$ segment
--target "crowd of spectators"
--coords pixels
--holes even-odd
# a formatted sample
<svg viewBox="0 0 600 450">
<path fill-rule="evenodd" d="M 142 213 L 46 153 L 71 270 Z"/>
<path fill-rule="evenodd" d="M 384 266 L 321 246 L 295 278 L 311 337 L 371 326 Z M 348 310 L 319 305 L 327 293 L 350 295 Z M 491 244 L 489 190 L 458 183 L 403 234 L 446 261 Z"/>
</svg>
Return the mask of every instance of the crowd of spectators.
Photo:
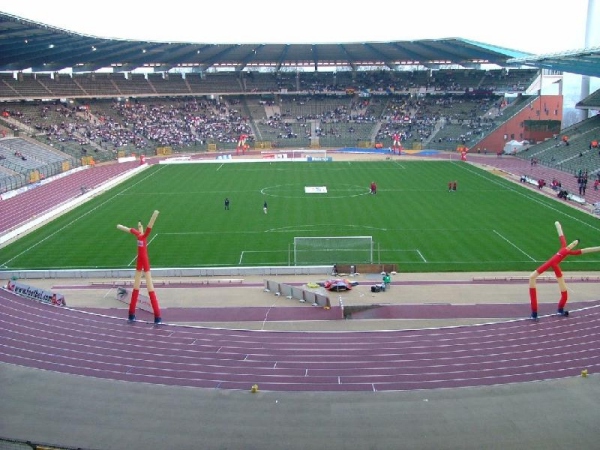
<svg viewBox="0 0 600 450">
<path fill-rule="evenodd" d="M 241 135 L 248 135 L 250 142 L 256 139 L 257 128 L 253 126 L 253 118 L 241 114 L 242 105 L 237 97 L 215 99 L 201 98 L 133 99 L 126 101 L 104 101 L 73 104 L 59 102 L 51 104 L 43 103 L 24 113 L 17 109 L 8 111 L 11 116 L 45 137 L 48 144 L 72 143 L 79 146 L 83 155 L 90 149 L 115 153 L 125 147 L 141 152 L 163 146 L 182 148 L 200 146 L 210 143 L 236 143 Z M 427 141 L 441 124 L 457 122 L 465 129 L 459 136 L 439 138 L 445 141 L 452 138 L 464 144 L 492 122 L 484 114 L 495 101 L 494 96 L 472 99 L 461 96 L 408 96 L 366 97 L 365 96 L 281 96 L 278 101 L 266 101 L 262 104 L 275 112 L 257 122 L 268 135 L 260 137 L 265 140 L 307 139 L 314 137 L 345 138 L 357 133 L 358 124 L 371 126 L 373 137 L 361 135 L 361 139 L 373 139 L 379 142 L 389 143 L 393 135 L 400 134 L 403 141 Z M 316 126 L 311 128 L 310 122 L 317 122 Z"/>
<path fill-rule="evenodd" d="M 11 116 L 34 129 L 36 133 L 44 135 L 48 144 L 71 142 L 81 145 L 81 153 L 87 153 L 86 145 L 92 145 L 95 150 L 116 152 L 126 146 L 139 150 L 160 146 L 186 147 L 204 144 L 209 141 L 222 142 L 237 142 L 241 134 L 253 134 L 248 120 L 232 105 L 214 100 L 180 99 L 150 101 L 113 101 L 108 109 L 91 103 L 84 107 L 69 106 L 59 103 L 52 105 L 40 104 L 34 112 L 29 109 L 26 114 L 16 108 L 8 111 Z"/>
<path fill-rule="evenodd" d="M 290 120 L 285 120 L 280 113 L 275 113 L 268 118 L 260 121 L 260 124 L 265 127 L 265 132 L 269 132 L 276 136 L 279 139 L 295 139 L 299 137 Z M 300 118 L 300 120 L 294 120 L 297 126 L 305 130 L 304 137 L 310 138 L 311 134 L 311 130 L 307 125 L 306 119 Z"/>
<path fill-rule="evenodd" d="M 237 142 L 241 134 L 252 135 L 252 130 L 247 117 L 243 117 L 236 105 L 222 101 L 204 99 L 200 100 L 193 99 L 189 100 L 172 100 L 167 104 L 128 104 L 120 103 L 116 105 L 116 109 L 127 125 L 131 126 L 136 134 L 143 136 L 147 139 L 162 146 L 190 146 L 198 144 L 204 144 L 208 141 L 223 142 Z"/>
<path fill-rule="evenodd" d="M 312 96 L 292 96 L 280 101 L 277 112 L 258 122 L 263 126 L 265 131 L 275 133 L 278 139 L 296 139 L 300 137 L 308 139 L 312 136 L 321 137 L 331 136 L 340 137 L 345 133 L 353 134 L 356 129 L 352 124 L 375 124 L 377 119 L 367 99 L 342 99 L 332 100 L 326 97 Z M 309 125 L 311 121 L 319 123 L 313 131 Z M 298 130 L 302 130 L 302 135 L 298 136 Z M 276 106 L 272 102 L 269 106 Z"/>
<path fill-rule="evenodd" d="M 224 143 L 234 145 L 242 134 L 248 136 L 249 143 L 255 140 L 273 141 L 324 138 L 349 141 L 354 134 L 358 140 L 379 142 L 388 147 L 394 135 L 399 135 L 404 143 L 415 142 L 440 145 L 432 148 L 445 148 L 443 144 L 469 146 L 482 137 L 496 125 L 495 119 L 501 110 L 499 96 L 487 93 L 468 94 L 461 93 L 438 95 L 421 94 L 417 95 L 281 95 L 260 103 L 268 113 L 265 118 L 254 119 L 243 105 L 243 98 L 234 96 L 200 97 L 146 98 L 81 103 L 76 105 L 62 103 L 37 105 L 37 111 L 24 113 L 15 108 L 10 112 L 11 116 L 46 136 L 48 143 L 75 143 L 85 155 L 89 150 L 116 153 L 125 148 L 131 151 L 148 152 L 157 147 L 174 147 L 180 150 L 190 147 L 206 148 L 207 143 Z M 389 82 L 391 77 L 377 73 L 356 77 L 366 83 Z"/>
<path fill-rule="evenodd" d="M 311 95 L 279 95 L 278 101 L 279 113 L 269 115 L 261 124 L 271 128 L 277 139 L 305 137 L 340 137 L 344 134 L 354 134 L 356 126 L 335 126 L 348 123 L 373 124 L 375 141 L 386 141 L 394 134 L 401 134 L 404 140 L 426 141 L 435 134 L 443 117 L 445 124 L 459 124 L 466 130 L 457 137 L 439 137 L 440 142 L 457 138 L 459 143 L 468 141 L 471 135 L 479 136 L 493 125 L 493 120 L 485 115 L 495 100 L 488 90 L 478 96 L 465 94 L 485 82 L 509 79 L 513 74 L 506 71 L 400 71 L 378 70 L 361 72 L 246 74 L 243 78 L 249 86 L 274 86 L 273 92 L 296 91 Z M 209 142 L 234 143 L 242 133 L 255 139 L 257 130 L 252 128 L 251 117 L 243 117 L 232 98 L 222 97 L 212 101 L 207 97 L 156 99 L 143 99 L 114 102 L 110 111 L 97 111 L 92 101 L 88 110 L 60 103 L 50 105 L 42 104 L 35 115 L 23 114 L 17 109 L 10 114 L 46 136 L 49 143 L 71 142 L 82 145 L 82 152 L 88 151 L 83 146 L 92 145 L 95 149 L 116 151 L 125 146 L 141 150 L 159 146 L 185 147 L 205 144 Z M 387 105 L 384 112 L 372 107 L 378 94 L 386 94 L 381 103 Z M 356 93 L 356 95 L 339 97 L 330 94 L 334 92 Z M 318 127 L 311 129 L 306 125 L 308 121 L 318 121 Z M 454 92 L 446 95 L 428 95 L 439 91 Z M 406 95 L 387 95 L 405 91 L 416 91 Z M 516 71 L 514 77 L 523 77 L 523 71 Z"/>
<path fill-rule="evenodd" d="M 497 96 L 491 95 L 472 96 L 459 94 L 457 95 L 431 96 L 430 95 L 418 96 L 395 97 L 389 101 L 382 117 L 382 123 L 376 139 L 382 141 L 388 140 L 395 134 L 400 134 L 403 141 L 414 141 L 435 143 L 467 144 L 471 144 L 494 127 L 498 100 Z M 494 116 L 490 116 L 490 111 L 494 112 Z M 443 132 L 447 127 L 449 132 Z"/>
</svg>

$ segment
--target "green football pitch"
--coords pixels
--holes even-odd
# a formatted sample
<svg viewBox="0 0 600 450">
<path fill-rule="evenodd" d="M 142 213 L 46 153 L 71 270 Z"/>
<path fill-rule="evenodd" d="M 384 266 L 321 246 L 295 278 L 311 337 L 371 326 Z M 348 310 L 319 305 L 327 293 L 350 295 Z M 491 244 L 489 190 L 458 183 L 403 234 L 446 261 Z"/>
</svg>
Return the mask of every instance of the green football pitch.
<svg viewBox="0 0 600 450">
<path fill-rule="evenodd" d="M 406 161 L 397 159 L 377 162 L 279 162 L 167 165 L 155 165 L 0 250 L 0 269 L 131 268 L 135 266 L 136 241 L 133 235 L 117 230 L 117 223 L 134 228 L 140 220 L 145 227 L 154 210 L 161 211 L 147 242 L 152 267 L 190 268 L 199 267 L 298 265 L 293 246 L 295 237 L 373 236 L 371 257 L 374 263 L 395 263 L 401 272 L 532 271 L 558 251 L 559 242 L 554 222 L 560 221 L 568 241 L 580 239 L 580 248 L 600 245 L 600 223 L 597 218 L 469 164 L 457 161 Z M 334 250 L 327 244 L 326 248 L 315 249 L 315 264 L 342 264 L 363 263 L 353 251 Z M 600 252 L 566 258 L 562 265 L 564 271 L 600 270 Z M 326 193 L 305 193 L 305 187 L 326 188 Z M 457 180 L 457 192 L 448 192 L 448 181 Z M 371 181 L 378 183 L 377 195 L 368 194 Z M 225 197 L 230 198 L 230 210 L 224 208 Z M 265 200 L 268 204 L 268 215 L 262 211 Z"/>
</svg>

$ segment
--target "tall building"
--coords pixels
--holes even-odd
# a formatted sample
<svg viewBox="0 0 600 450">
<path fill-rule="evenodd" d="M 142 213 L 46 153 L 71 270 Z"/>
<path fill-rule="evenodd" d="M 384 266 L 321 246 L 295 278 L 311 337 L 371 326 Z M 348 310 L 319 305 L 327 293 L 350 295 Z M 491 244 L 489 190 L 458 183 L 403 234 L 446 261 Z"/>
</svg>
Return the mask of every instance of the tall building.
<svg viewBox="0 0 600 450">
<path fill-rule="evenodd" d="M 581 110 L 574 108 L 575 104 L 600 88 L 600 78 L 595 78 L 574 74 L 565 74 L 564 81 L 564 88 L 563 92 L 564 98 L 563 127 L 567 127 L 575 123 L 585 119 L 594 114 L 594 110 Z M 584 48 L 600 47 L 600 27 L 597 26 L 600 22 L 600 3 L 596 0 L 588 0 L 588 7 L 585 31 L 582 46 Z"/>
</svg>

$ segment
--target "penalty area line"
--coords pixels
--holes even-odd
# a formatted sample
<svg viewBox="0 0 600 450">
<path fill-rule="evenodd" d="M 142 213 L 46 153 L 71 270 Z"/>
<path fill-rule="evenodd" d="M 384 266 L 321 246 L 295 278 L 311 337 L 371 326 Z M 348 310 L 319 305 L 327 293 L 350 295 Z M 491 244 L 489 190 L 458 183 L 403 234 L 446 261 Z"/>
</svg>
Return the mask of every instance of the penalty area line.
<svg viewBox="0 0 600 450">
<path fill-rule="evenodd" d="M 428 262 L 420 250 L 421 249 L 416 248 L 414 249 L 383 249 L 380 251 L 387 252 L 403 252 L 405 253 L 410 252 L 416 252 L 422 261 L 422 262 L 426 263 Z"/>
<path fill-rule="evenodd" d="M 245 254 L 248 253 L 273 253 L 273 251 L 267 250 L 260 251 L 258 250 L 251 250 L 247 251 L 241 251 L 240 256 L 238 263 L 238 265 L 242 265 L 242 262 Z"/>
<path fill-rule="evenodd" d="M 537 261 L 535 259 L 520 248 L 515 244 L 501 234 L 495 230 L 492 230 L 494 233 L 506 242 L 512 246 L 524 255 L 533 261 Z"/>
</svg>

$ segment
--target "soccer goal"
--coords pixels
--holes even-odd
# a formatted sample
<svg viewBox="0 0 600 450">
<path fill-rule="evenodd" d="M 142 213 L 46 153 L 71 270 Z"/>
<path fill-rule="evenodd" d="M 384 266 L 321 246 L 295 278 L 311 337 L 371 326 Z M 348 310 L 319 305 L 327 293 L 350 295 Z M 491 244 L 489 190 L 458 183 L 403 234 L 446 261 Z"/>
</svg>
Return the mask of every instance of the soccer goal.
<svg viewBox="0 0 600 450">
<path fill-rule="evenodd" d="M 372 236 L 343 236 L 341 237 L 295 237 L 293 245 L 293 257 L 294 265 L 313 265 L 346 264 L 373 264 L 373 240 Z"/>
</svg>

